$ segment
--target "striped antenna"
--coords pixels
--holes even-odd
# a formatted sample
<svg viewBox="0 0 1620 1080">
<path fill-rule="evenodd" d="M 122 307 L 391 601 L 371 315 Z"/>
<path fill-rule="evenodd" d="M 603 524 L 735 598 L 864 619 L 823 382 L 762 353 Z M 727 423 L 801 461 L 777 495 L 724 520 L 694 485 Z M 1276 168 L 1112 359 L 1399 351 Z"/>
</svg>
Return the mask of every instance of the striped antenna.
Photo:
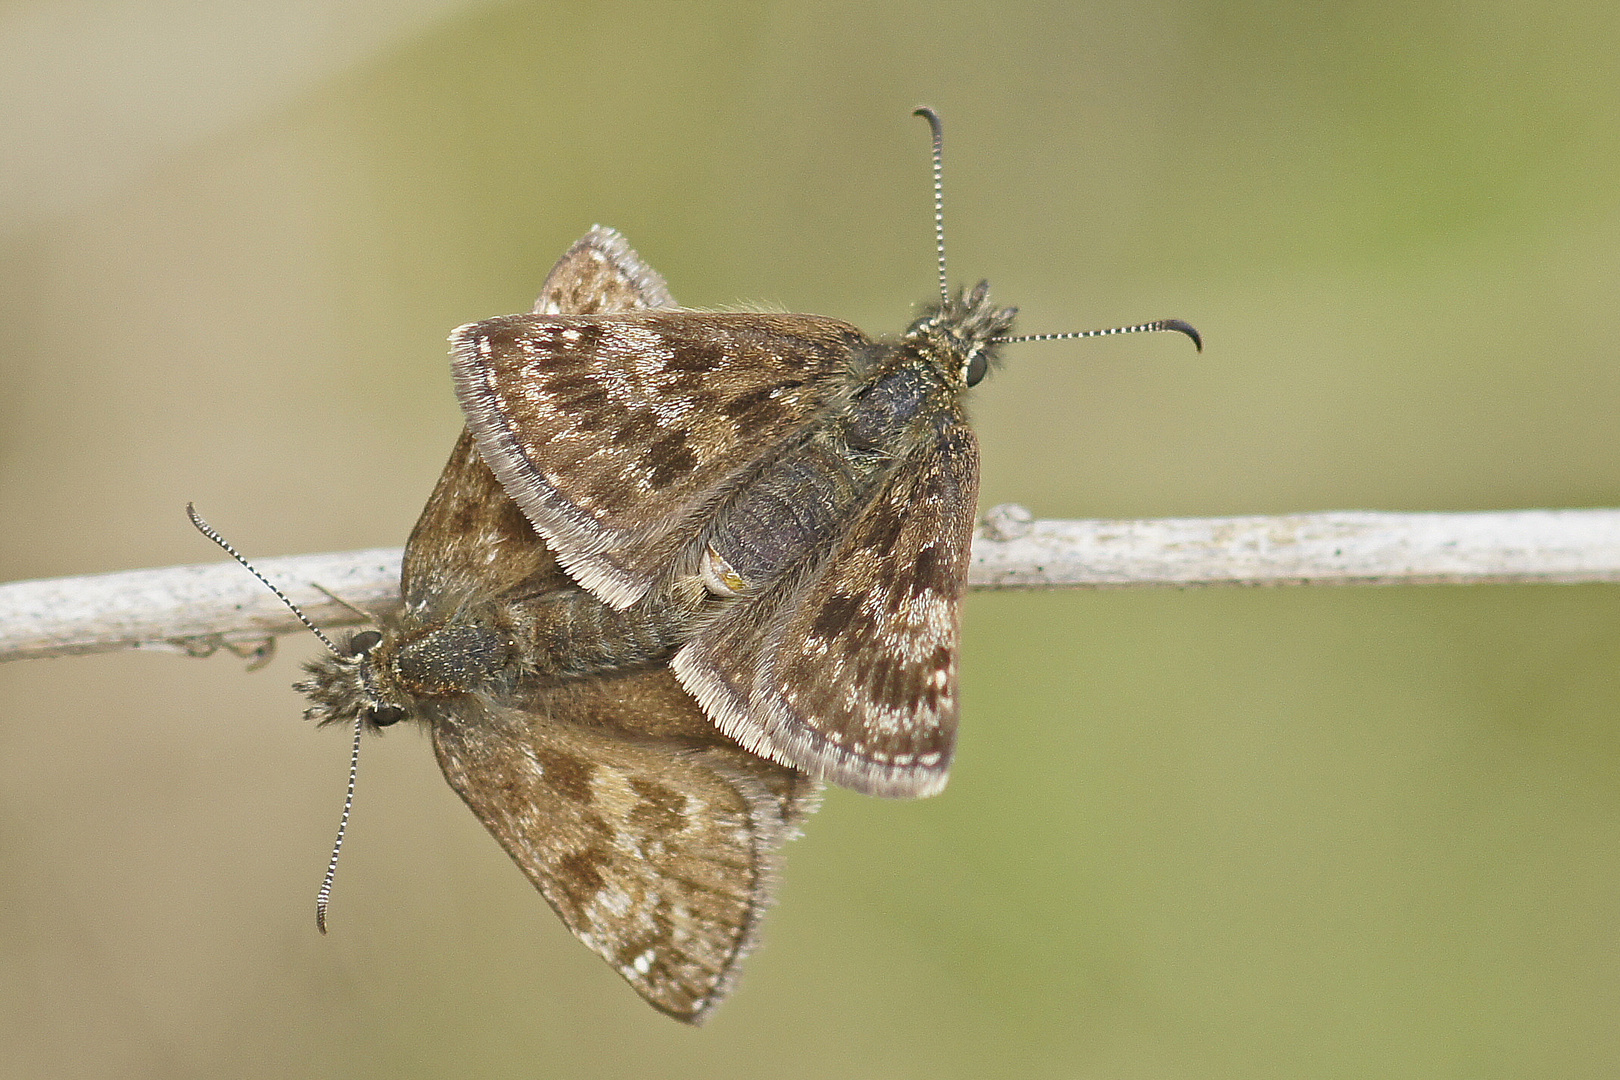
<svg viewBox="0 0 1620 1080">
<path fill-rule="evenodd" d="M 943 203 L 943 126 L 938 113 L 930 107 L 924 106 L 914 109 L 914 115 L 923 117 L 931 128 L 934 200 L 934 215 L 939 281 L 942 304 L 950 305 L 949 283 L 947 271 Z M 1142 332 L 1171 331 L 1182 333 L 1190 338 L 1198 351 L 1202 351 L 1201 337 L 1196 329 L 1182 319 L 1167 319 L 1143 324 L 1088 331 L 996 337 L 990 340 L 995 344 L 1006 344 L 1099 337 Z"/>
<path fill-rule="evenodd" d="M 940 290 L 943 304 L 948 305 L 950 301 L 949 286 L 946 264 L 946 253 L 943 210 L 943 172 L 942 157 L 943 135 L 942 121 L 936 111 L 929 107 L 923 106 L 916 109 L 913 115 L 925 118 L 930 127 L 932 135 L 932 152 L 935 230 Z"/>
<path fill-rule="evenodd" d="M 1041 341 L 1066 340 L 1145 332 L 1170 331 L 1182 333 L 1190 338 L 1198 351 L 1202 351 L 1201 336 L 1191 324 L 1179 319 L 1167 319 L 1136 325 L 1088 331 L 1007 336 L 990 339 L 996 344 L 1012 344 Z"/>
<path fill-rule="evenodd" d="M 357 716 L 349 769 L 346 795 L 339 826 L 327 869 L 317 895 L 316 916 L 319 933 L 326 934 L 326 916 L 341 850 L 352 811 L 357 783 L 358 766 L 364 723 L 361 716 Z M 335 655 L 345 658 L 348 654 L 340 649 L 279 589 L 246 560 L 242 555 L 196 512 L 193 504 L 187 503 L 186 512 L 195 527 L 245 568 L 283 602 L 303 624 Z M 329 597 L 369 618 L 367 614 L 321 588 Z"/>
<path fill-rule="evenodd" d="M 192 524 L 203 534 L 239 563 L 286 605 L 305 627 L 311 631 L 330 651 L 339 656 L 346 655 L 302 611 L 297 605 L 263 575 L 195 511 L 194 504 L 187 502 L 186 512 Z"/>
<path fill-rule="evenodd" d="M 340 851 L 345 837 L 355 797 L 358 767 L 363 731 L 363 720 L 357 715 L 352 747 L 346 796 L 337 834 L 326 871 L 317 896 L 316 913 L 317 926 L 321 934 L 327 934 L 326 917 L 338 865 Z"/>
</svg>

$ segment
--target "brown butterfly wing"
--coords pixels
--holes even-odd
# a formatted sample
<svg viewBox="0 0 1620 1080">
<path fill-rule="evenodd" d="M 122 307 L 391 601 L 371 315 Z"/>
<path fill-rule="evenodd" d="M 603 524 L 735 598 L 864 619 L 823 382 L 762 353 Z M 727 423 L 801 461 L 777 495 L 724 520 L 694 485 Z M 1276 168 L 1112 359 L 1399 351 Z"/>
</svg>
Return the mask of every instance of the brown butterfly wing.
<svg viewBox="0 0 1620 1080">
<path fill-rule="evenodd" d="M 473 595 L 488 599 L 529 595 L 572 585 L 516 505 L 511 501 L 477 451 L 469 433 L 464 429 L 406 545 L 401 588 L 408 610 L 420 616 L 432 610 L 449 610 Z M 616 231 L 598 225 L 568 249 L 549 272 L 535 303 L 535 312 L 580 314 L 631 311 L 675 306 L 664 278 L 647 266 Z"/>
<path fill-rule="evenodd" d="M 403 565 L 401 585 L 408 615 L 421 618 L 457 607 L 470 597 L 492 600 L 505 596 L 521 596 L 576 587 L 483 462 L 470 433 L 464 429 L 407 543 Z"/>
<path fill-rule="evenodd" d="M 552 686 L 521 685 L 496 700 L 480 693 L 419 702 L 449 782 L 578 937 L 612 964 L 655 1008 L 696 1024 L 724 997 L 771 898 L 775 850 L 814 808 L 821 785 L 804 775 L 749 754 L 723 738 L 664 667 L 625 677 L 582 679 Z M 480 457 L 470 433 L 465 430 L 408 544 L 402 585 L 409 605 L 422 616 L 452 612 L 469 600 L 523 602 L 537 594 L 579 590 Z M 673 304 L 663 283 L 612 230 L 596 229 L 568 251 L 549 276 L 535 307 L 543 312 L 636 310 Z"/>
<path fill-rule="evenodd" d="M 664 279 L 637 255 L 619 233 L 609 228 L 596 226 L 563 255 L 546 279 L 533 308 L 537 314 L 595 314 L 659 308 L 674 308 L 676 304 Z"/>
<path fill-rule="evenodd" d="M 460 328 L 452 336 L 456 388 L 469 426 L 497 476 L 578 582 L 616 608 L 636 601 L 695 536 L 706 512 L 788 438 L 833 402 L 855 354 L 870 345 L 858 329 L 819 316 L 646 311 L 621 315 L 520 315 L 497 318 Z"/>
<path fill-rule="evenodd" d="M 755 757 L 723 741 L 665 668 L 621 678 L 585 680 L 533 692 L 510 707 L 467 698 L 435 717 L 432 727 L 437 756 L 447 779 L 579 939 L 601 956 L 653 1006 L 685 1022 L 700 1023 L 729 991 L 740 961 L 752 945 L 775 884 L 775 852 L 816 804 L 820 785 L 806 776 Z"/>
<path fill-rule="evenodd" d="M 934 436 L 915 449 L 856 518 L 830 557 L 750 600 L 739 600 L 678 651 L 670 666 L 722 731 L 750 750 L 828 781 L 874 795 L 918 798 L 943 788 L 953 753 L 958 712 L 957 675 L 960 601 L 965 585 L 979 477 L 976 437 L 951 409 L 940 413 Z"/>
</svg>

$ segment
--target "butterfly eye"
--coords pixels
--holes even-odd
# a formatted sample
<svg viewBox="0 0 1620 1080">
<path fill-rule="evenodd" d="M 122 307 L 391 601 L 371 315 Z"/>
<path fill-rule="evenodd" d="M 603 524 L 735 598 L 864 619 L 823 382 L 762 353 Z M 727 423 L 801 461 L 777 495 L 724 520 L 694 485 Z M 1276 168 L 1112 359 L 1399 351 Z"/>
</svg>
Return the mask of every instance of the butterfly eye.
<svg viewBox="0 0 1620 1080">
<path fill-rule="evenodd" d="M 386 705 L 365 709 L 364 718 L 372 725 L 380 728 L 390 726 L 399 722 L 405 718 L 406 714 L 403 708 L 391 705 Z"/>
<path fill-rule="evenodd" d="M 356 656 L 367 655 L 382 639 L 382 635 L 375 631 L 364 631 L 353 636 L 349 642 L 350 654 Z"/>
<path fill-rule="evenodd" d="M 974 354 L 970 360 L 966 369 L 965 380 L 968 387 L 976 386 L 986 375 L 988 368 L 988 359 L 986 354 L 981 351 Z"/>
</svg>

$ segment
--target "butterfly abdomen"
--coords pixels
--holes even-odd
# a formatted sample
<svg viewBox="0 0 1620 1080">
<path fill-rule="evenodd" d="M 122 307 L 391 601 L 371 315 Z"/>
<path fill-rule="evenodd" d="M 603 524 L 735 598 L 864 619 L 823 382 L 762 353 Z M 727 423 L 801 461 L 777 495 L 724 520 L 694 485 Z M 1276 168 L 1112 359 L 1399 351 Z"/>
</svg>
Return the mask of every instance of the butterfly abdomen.
<svg viewBox="0 0 1620 1080">
<path fill-rule="evenodd" d="M 525 673 L 545 683 L 606 675 L 665 663 L 686 637 L 702 598 L 689 587 L 682 596 L 666 592 L 653 593 L 628 609 L 613 609 L 580 588 L 563 592 L 546 602 L 525 601 L 506 605 L 496 611 L 494 619 L 513 640 L 525 642 Z"/>
<path fill-rule="evenodd" d="M 849 461 L 824 440 L 812 439 L 796 453 L 786 454 L 769 463 L 752 482 L 746 485 L 717 517 L 709 545 L 741 582 L 740 592 L 751 592 L 775 578 L 788 564 L 810 552 L 823 551 L 837 539 L 839 525 L 867 487 L 861 463 Z"/>
<path fill-rule="evenodd" d="M 912 364 L 894 367 L 895 349 L 876 363 L 880 373 L 839 408 L 826 412 L 801 438 L 768 461 L 717 516 L 708 545 L 749 592 L 763 587 L 792 565 L 824 556 L 843 534 L 846 522 L 873 498 L 904 454 L 894 452 L 909 443 L 908 431 L 920 417 L 938 412 L 949 391 L 935 372 Z"/>
</svg>

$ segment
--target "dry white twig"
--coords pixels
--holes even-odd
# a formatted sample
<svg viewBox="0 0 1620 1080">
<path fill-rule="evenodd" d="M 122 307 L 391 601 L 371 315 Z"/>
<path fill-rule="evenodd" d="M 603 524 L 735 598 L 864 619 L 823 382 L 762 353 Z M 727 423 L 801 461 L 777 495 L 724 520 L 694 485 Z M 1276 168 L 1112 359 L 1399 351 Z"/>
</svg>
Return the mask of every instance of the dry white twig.
<svg viewBox="0 0 1620 1080">
<path fill-rule="evenodd" d="M 975 540 L 969 583 L 975 588 L 1015 588 L 1322 584 L 1620 583 L 1620 510 L 1542 510 L 1465 514 L 1344 512 L 1264 517 L 1108 521 L 1036 521 L 1019 506 L 992 509 Z M 219 563 L 0 585 L 0 660 L 142 648 L 207 655 L 223 647 L 247 656 L 267 657 L 276 635 L 301 629 L 279 601 L 234 563 Z M 267 559 L 255 563 L 320 625 L 353 625 L 360 620 L 315 586 L 369 610 L 382 610 L 398 600 L 399 548 Z"/>
</svg>

